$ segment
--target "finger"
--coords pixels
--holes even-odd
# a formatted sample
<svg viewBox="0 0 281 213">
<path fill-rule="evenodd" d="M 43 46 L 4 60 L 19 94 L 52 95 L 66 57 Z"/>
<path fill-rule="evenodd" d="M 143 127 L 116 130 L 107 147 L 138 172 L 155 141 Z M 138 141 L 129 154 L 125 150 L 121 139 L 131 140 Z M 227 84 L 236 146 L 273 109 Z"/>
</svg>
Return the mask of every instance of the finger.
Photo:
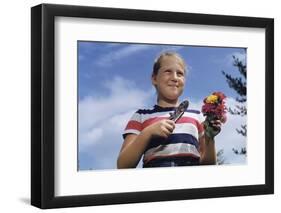
<svg viewBox="0 0 281 213">
<path fill-rule="evenodd" d="M 212 120 L 209 122 L 214 123 L 222 123 L 221 120 Z"/>
<path fill-rule="evenodd" d="M 166 122 L 167 123 L 171 125 L 175 125 L 175 122 L 172 120 L 167 119 Z"/>
<path fill-rule="evenodd" d="M 165 134 L 168 133 L 170 134 L 173 130 L 173 128 L 170 128 L 172 127 L 167 124 L 165 124 L 161 127 L 161 131 L 165 133 Z"/>
<path fill-rule="evenodd" d="M 162 132 L 162 134 L 161 135 L 166 138 L 172 133 L 167 129 L 163 129 Z"/>
<path fill-rule="evenodd" d="M 219 121 L 214 121 L 210 123 L 213 125 L 219 125 L 223 124 Z"/>
<path fill-rule="evenodd" d="M 175 122 L 172 120 L 167 120 L 166 124 L 170 126 L 174 129 L 175 127 Z"/>
<path fill-rule="evenodd" d="M 175 125 L 171 124 L 166 124 L 166 126 L 165 126 L 167 129 L 167 131 L 168 129 L 171 134 L 175 128 Z"/>
<path fill-rule="evenodd" d="M 214 122 L 210 122 L 212 126 L 219 126 L 219 127 L 223 124 L 219 121 L 212 121 Z"/>
<path fill-rule="evenodd" d="M 163 133 L 164 131 L 166 135 L 166 133 L 171 134 L 173 132 L 173 128 L 171 126 L 167 125 L 163 127 Z"/>
</svg>

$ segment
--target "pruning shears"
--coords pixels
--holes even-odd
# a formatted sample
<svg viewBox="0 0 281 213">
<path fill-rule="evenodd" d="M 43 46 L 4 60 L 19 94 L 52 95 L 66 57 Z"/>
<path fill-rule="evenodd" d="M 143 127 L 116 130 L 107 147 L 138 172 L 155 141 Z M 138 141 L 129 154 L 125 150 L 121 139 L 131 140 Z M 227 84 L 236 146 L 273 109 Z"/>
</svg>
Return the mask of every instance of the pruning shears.
<svg viewBox="0 0 281 213">
<path fill-rule="evenodd" d="M 183 100 L 185 101 L 181 102 L 179 106 L 175 108 L 174 112 L 171 112 L 170 115 L 169 119 L 174 121 L 176 123 L 182 116 L 188 107 L 189 105 L 189 101 L 187 100 Z"/>
</svg>

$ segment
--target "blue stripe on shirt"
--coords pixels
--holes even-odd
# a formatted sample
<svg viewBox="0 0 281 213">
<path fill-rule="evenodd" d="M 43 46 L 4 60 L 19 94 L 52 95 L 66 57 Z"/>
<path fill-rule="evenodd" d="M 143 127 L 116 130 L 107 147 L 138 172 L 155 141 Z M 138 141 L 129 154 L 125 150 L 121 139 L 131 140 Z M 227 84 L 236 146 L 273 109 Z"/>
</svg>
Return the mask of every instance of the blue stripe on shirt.
<svg viewBox="0 0 281 213">
<path fill-rule="evenodd" d="M 140 109 L 136 112 L 139 114 L 151 114 L 159 112 L 165 112 L 174 111 L 175 109 L 175 107 L 161 107 L 157 105 L 155 105 L 153 109 Z M 191 109 L 187 109 L 185 112 L 195 113 L 196 114 L 200 114 L 200 111 Z"/>
<path fill-rule="evenodd" d="M 189 134 L 182 133 L 178 133 L 176 134 L 172 134 L 166 139 L 161 138 L 163 137 L 156 137 L 152 138 L 145 150 L 146 151 L 152 148 L 156 147 L 160 145 L 174 144 L 179 143 L 184 143 L 194 145 L 197 149 L 199 148 L 199 144 L 197 139 L 193 136 Z"/>
</svg>

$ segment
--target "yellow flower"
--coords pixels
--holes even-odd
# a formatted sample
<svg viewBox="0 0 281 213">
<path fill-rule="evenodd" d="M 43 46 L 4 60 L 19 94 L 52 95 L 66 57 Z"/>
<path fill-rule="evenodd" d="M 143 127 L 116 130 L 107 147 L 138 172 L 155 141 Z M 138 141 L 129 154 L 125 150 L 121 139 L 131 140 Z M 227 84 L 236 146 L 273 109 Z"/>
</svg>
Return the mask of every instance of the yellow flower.
<svg viewBox="0 0 281 213">
<path fill-rule="evenodd" d="M 211 104 L 216 103 L 218 100 L 218 96 L 214 95 L 211 95 L 207 97 L 206 102 L 206 103 L 210 103 Z"/>
</svg>

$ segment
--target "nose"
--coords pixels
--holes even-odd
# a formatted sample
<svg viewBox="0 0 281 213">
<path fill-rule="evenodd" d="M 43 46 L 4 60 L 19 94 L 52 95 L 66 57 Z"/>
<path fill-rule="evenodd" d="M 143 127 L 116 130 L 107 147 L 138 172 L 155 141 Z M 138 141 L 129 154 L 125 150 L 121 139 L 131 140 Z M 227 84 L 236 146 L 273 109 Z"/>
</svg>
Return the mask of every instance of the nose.
<svg viewBox="0 0 281 213">
<path fill-rule="evenodd" d="M 171 79 L 174 81 L 177 81 L 178 80 L 178 76 L 176 71 L 173 71 L 171 75 Z"/>
</svg>

